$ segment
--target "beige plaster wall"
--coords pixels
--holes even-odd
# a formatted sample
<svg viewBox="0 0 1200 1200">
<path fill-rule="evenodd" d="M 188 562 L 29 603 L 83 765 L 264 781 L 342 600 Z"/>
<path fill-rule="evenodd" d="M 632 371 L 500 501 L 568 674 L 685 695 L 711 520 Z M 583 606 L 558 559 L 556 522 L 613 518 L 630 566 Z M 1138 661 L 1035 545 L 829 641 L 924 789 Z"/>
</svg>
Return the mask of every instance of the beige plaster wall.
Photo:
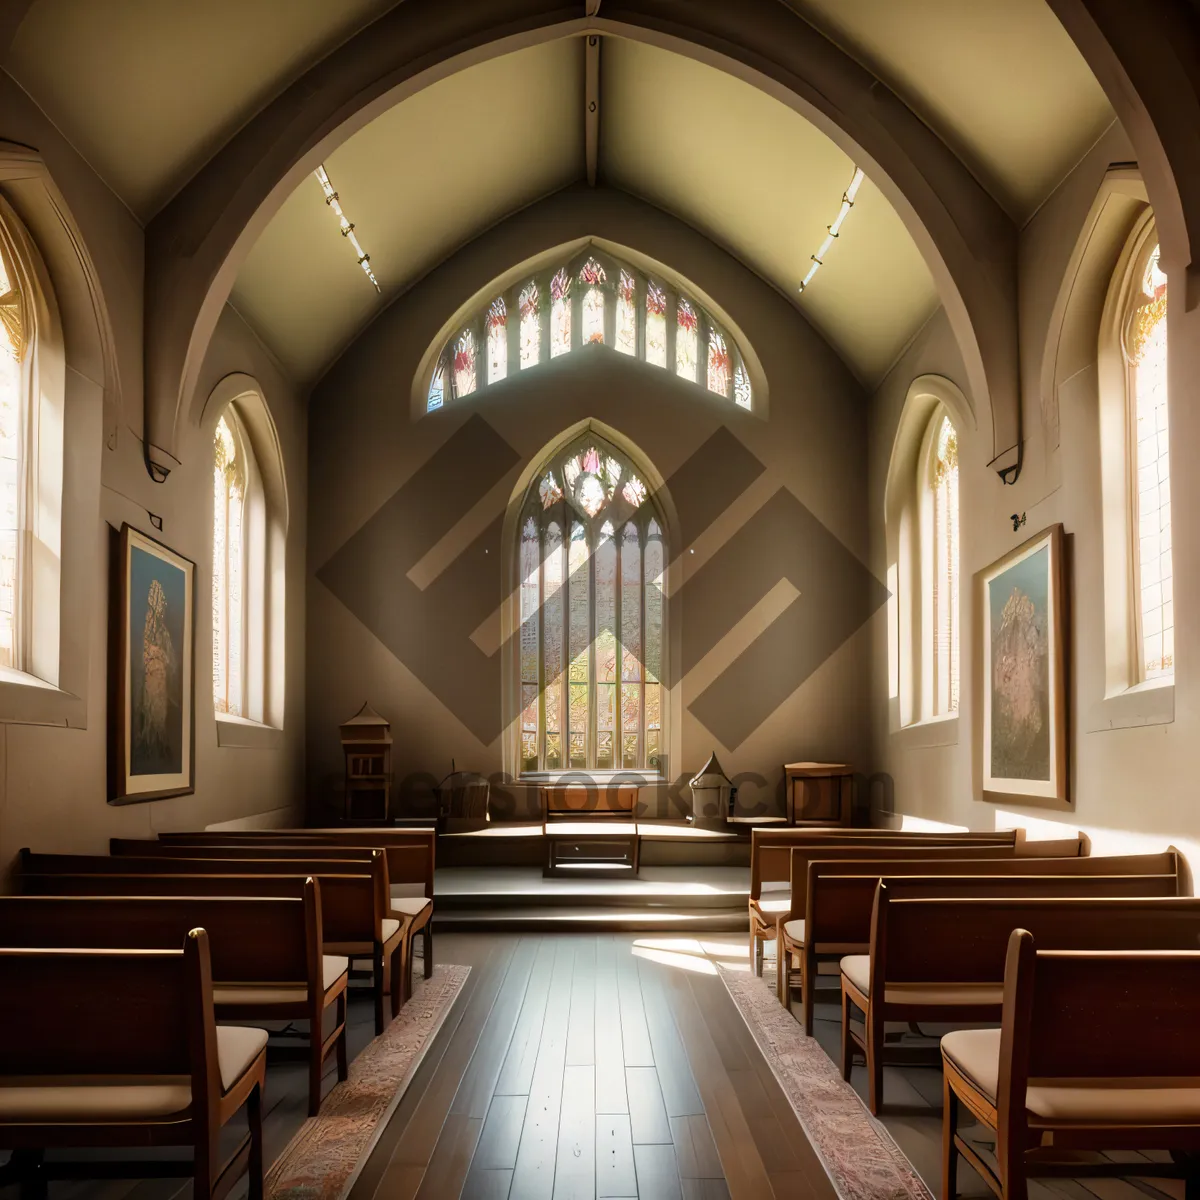
<svg viewBox="0 0 1200 1200">
<path fill-rule="evenodd" d="M 856 560 L 867 554 L 866 504 L 861 487 L 866 447 L 864 396 L 854 378 L 788 302 L 689 227 L 621 193 L 572 189 L 539 203 L 476 240 L 389 307 L 315 388 L 310 409 L 308 643 L 309 789 L 316 805 L 330 802 L 343 769 L 336 727 L 367 700 L 393 724 L 395 775 L 419 793 L 452 767 L 494 774 L 502 770 L 502 739 L 477 737 L 319 577 L 339 551 L 466 422 L 482 417 L 515 453 L 514 465 L 487 495 L 475 534 L 503 511 L 520 473 L 560 432 L 589 417 L 601 420 L 635 445 L 668 480 L 710 436 L 723 429 L 765 469 L 700 536 L 679 548 L 686 628 L 688 581 L 753 525 L 756 513 L 782 490 L 802 503 Z M 414 417 L 409 399 L 415 373 L 441 328 L 464 302 L 515 265 L 552 247 L 590 236 L 657 259 L 718 305 L 758 355 L 769 385 L 769 411 L 749 414 L 661 371 L 602 349 L 586 348 L 427 416 Z M 773 810 L 782 798 L 782 763 L 800 758 L 828 756 L 860 765 L 867 750 L 866 696 L 869 644 L 864 628 L 846 639 L 741 742 L 727 747 L 687 709 L 695 695 L 762 633 L 776 614 L 757 607 L 760 581 L 731 577 L 715 602 L 750 615 L 681 681 L 681 736 L 670 775 L 697 771 L 714 748 L 730 776 L 743 775 L 741 801 Z M 499 569 L 489 576 L 490 608 L 501 602 Z M 662 795 L 646 799 L 649 812 L 676 812 Z M 371 562 L 395 550 L 384 543 L 362 549 Z M 382 586 L 369 602 L 386 609 L 390 599 Z M 482 548 L 499 559 L 499 538 Z M 463 541 L 454 553 L 484 552 Z M 437 480 L 430 480 L 430 503 L 436 503 Z M 454 614 L 430 614 L 431 625 Z"/>
<path fill-rule="evenodd" d="M 108 387 L 92 362 L 69 362 L 68 389 L 88 399 L 94 418 L 67 433 L 68 466 L 98 480 L 85 513 L 71 514 L 70 542 L 91 556 L 86 729 L 0 723 L 0 871 L 7 870 L 21 845 L 47 851 L 101 852 L 110 836 L 148 836 L 156 829 L 200 826 L 221 821 L 265 821 L 298 813 L 302 784 L 304 709 L 304 590 L 306 415 L 296 390 L 238 315 L 226 308 L 203 367 L 202 396 L 224 375 L 241 371 L 259 379 L 278 431 L 291 498 L 287 559 L 287 680 L 285 729 L 272 745 L 263 749 L 230 749 L 217 746 L 210 690 L 211 658 L 207 598 L 211 584 L 211 483 L 209 443 L 193 414 L 181 451 L 182 464 L 163 485 L 151 483 L 142 460 L 142 230 L 135 220 L 8 76 L 0 72 L 0 138 L 36 148 L 77 224 L 95 265 L 110 323 L 119 387 Z M 109 540 L 125 521 L 154 535 L 196 562 L 195 707 L 195 795 L 119 808 L 106 803 Z M 68 293 L 80 283 L 59 273 L 53 279 L 63 311 L 82 298 Z M 151 512 L 162 518 L 162 531 L 156 534 L 148 517 Z M 34 214 L 22 213 L 32 227 Z"/>
<path fill-rule="evenodd" d="M 1173 302 L 1169 310 L 1171 442 L 1177 661 L 1173 721 L 1136 727 L 1114 727 L 1104 701 L 1104 612 L 1096 336 L 1106 278 L 1079 276 L 1075 327 L 1063 341 L 1050 335 L 1052 312 L 1073 252 L 1108 167 L 1134 158 L 1121 130 L 1113 128 L 1088 155 L 1022 231 L 1021 284 L 1024 468 L 1017 485 L 1005 488 L 987 466 L 988 446 L 974 431 L 960 430 L 962 587 L 962 678 L 960 718 L 938 730 L 888 730 L 887 616 L 881 611 L 872 621 L 872 721 L 875 764 L 882 777 L 873 791 L 875 802 L 900 814 L 981 829 L 1022 823 L 1043 837 L 1064 826 L 1090 834 L 1094 853 L 1178 845 L 1200 863 L 1200 810 L 1194 801 L 1194 750 L 1200 728 L 1200 476 L 1189 463 L 1200 442 L 1200 412 L 1195 393 L 1200 371 L 1200 313 Z M 1066 529 L 1070 578 L 1070 807 L 983 799 L 980 783 L 980 661 L 976 641 L 981 600 L 976 573 L 1032 534 L 1057 521 Z M 936 315 L 872 398 L 869 443 L 870 562 L 877 574 L 885 570 L 883 491 L 896 428 L 909 382 L 925 372 L 943 374 L 968 391 L 957 350 L 943 314 Z M 1057 381 L 1057 405 L 1042 385 L 1046 354 L 1054 355 L 1048 377 Z M 1014 533 L 1009 515 L 1025 512 L 1027 525 Z"/>
</svg>

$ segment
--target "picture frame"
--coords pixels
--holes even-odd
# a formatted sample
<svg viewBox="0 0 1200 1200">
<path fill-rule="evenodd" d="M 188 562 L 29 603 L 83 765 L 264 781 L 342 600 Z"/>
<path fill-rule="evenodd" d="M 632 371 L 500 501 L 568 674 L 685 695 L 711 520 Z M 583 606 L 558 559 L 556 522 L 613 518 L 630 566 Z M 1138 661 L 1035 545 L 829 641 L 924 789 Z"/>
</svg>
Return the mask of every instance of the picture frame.
<svg viewBox="0 0 1200 1200">
<path fill-rule="evenodd" d="M 110 762 L 110 803 L 127 805 L 195 792 L 194 652 L 194 563 L 126 523 L 121 528 L 114 563 L 114 688 Z"/>
<path fill-rule="evenodd" d="M 980 573 L 982 662 L 982 780 L 984 794 L 1036 798 L 1068 804 L 1068 729 L 1066 663 L 1066 609 L 1063 526 L 1057 523 L 1034 535 Z"/>
</svg>

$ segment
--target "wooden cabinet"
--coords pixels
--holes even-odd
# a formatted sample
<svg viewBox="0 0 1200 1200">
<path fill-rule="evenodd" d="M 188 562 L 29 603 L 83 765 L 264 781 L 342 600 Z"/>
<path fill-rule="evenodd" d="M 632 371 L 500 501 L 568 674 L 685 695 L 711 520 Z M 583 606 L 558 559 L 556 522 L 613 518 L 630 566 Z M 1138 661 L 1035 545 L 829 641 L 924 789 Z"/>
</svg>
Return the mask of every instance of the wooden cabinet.
<svg viewBox="0 0 1200 1200">
<path fill-rule="evenodd" d="M 847 764 L 802 762 L 784 765 L 788 824 L 798 826 L 849 826 L 851 822 L 853 795 L 853 769 Z"/>
</svg>

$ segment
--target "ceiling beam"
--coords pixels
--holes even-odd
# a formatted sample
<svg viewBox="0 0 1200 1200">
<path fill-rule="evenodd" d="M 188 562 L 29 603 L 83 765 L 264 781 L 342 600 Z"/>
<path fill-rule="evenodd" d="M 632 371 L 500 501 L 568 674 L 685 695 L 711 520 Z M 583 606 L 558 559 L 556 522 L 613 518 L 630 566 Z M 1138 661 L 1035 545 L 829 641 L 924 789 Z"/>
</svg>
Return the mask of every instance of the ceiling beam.
<svg viewBox="0 0 1200 1200">
<path fill-rule="evenodd" d="M 584 118 L 586 173 L 589 186 L 595 186 L 597 177 L 600 119 L 600 34 L 590 33 L 585 38 L 585 105 Z"/>
<path fill-rule="evenodd" d="M 903 219 L 929 266 L 963 354 L 969 390 L 981 416 L 990 408 L 996 461 L 1018 453 L 1020 439 L 1017 344 L 1016 227 L 961 160 L 895 93 L 789 7 L 767 0 L 605 0 L 603 17 L 577 1 L 551 0 L 404 0 L 303 74 L 241 128 L 149 224 L 146 231 L 145 344 L 145 424 L 148 465 L 158 463 L 156 477 L 175 463 L 180 428 L 197 412 L 196 385 L 206 350 L 239 269 L 256 238 L 290 193 L 323 158 L 371 119 L 431 83 L 468 66 L 536 43 L 595 33 L 639 39 L 711 64 L 760 88 L 813 122 L 863 168 Z"/>
</svg>

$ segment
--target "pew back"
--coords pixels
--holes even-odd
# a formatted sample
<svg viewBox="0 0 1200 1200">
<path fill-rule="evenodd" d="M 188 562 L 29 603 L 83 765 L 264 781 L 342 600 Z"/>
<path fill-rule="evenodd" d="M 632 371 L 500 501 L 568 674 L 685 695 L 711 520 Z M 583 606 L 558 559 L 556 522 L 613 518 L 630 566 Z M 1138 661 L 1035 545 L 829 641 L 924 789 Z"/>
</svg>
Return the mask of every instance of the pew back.
<svg viewBox="0 0 1200 1200">
<path fill-rule="evenodd" d="M 302 874 L 257 876 L 214 874 L 74 874 L 54 873 L 27 873 L 17 877 L 22 893 L 29 896 L 162 896 L 229 897 L 258 896 L 302 898 L 306 876 Z M 325 890 L 322 894 L 323 916 L 331 881 L 350 877 L 321 875 Z"/>
<path fill-rule="evenodd" d="M 231 858 L 244 859 L 302 858 L 316 860 L 370 861 L 371 849 L 365 848 L 294 845 L 279 845 L 269 842 L 255 843 L 251 845 L 214 843 L 201 843 L 182 845 L 155 840 L 110 838 L 110 857 L 118 858 L 133 857 Z"/>
<path fill-rule="evenodd" d="M 996 983 L 1003 981 L 1009 937 L 1015 928 L 1027 929 L 1046 949 L 1107 950 L 1151 947 L 1163 950 L 1200 950 L 1200 899 L 1175 897 L 1155 898 L 978 898 L 892 900 L 886 884 L 878 883 L 871 934 L 871 995 L 882 995 L 883 984 Z"/>
</svg>

